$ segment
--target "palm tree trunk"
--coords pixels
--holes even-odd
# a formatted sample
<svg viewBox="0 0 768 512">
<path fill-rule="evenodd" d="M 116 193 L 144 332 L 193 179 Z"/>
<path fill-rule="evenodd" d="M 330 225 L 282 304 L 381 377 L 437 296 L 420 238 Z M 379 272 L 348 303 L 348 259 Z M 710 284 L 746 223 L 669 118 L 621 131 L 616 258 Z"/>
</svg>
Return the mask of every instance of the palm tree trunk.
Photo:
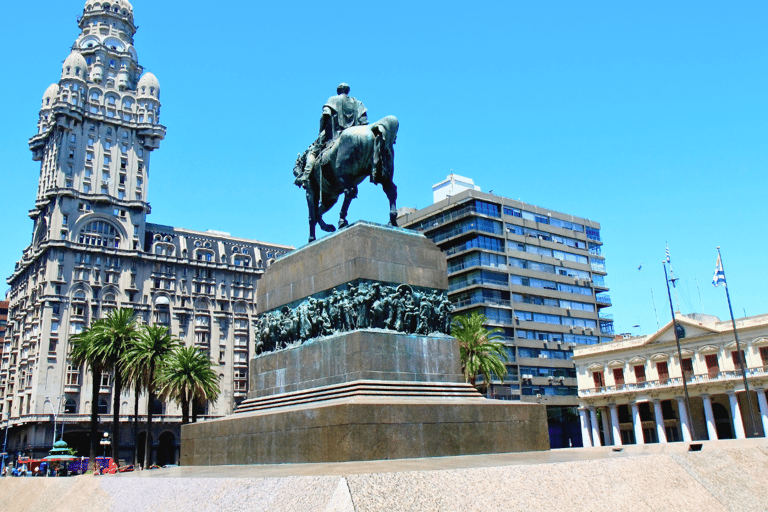
<svg viewBox="0 0 768 512">
<path fill-rule="evenodd" d="M 181 402 L 182 422 L 181 420 L 181 425 L 188 424 L 190 420 L 189 415 L 189 399 L 187 395 L 186 391 L 182 391 Z"/>
<path fill-rule="evenodd" d="M 122 377 L 118 368 L 115 368 L 114 375 L 114 385 L 113 390 L 114 394 L 113 403 L 113 423 L 112 427 L 113 433 L 112 438 L 112 457 L 115 464 L 119 464 L 119 431 L 120 427 L 119 422 L 119 417 L 120 403 L 122 388 Z"/>
<path fill-rule="evenodd" d="M 100 375 L 101 372 L 96 368 L 91 367 L 92 379 L 91 413 L 90 424 L 90 439 L 89 468 L 93 468 L 99 444 L 98 433 L 98 403 L 99 397 Z"/>
<path fill-rule="evenodd" d="M 145 442 L 145 457 L 144 466 L 146 470 L 150 467 L 152 459 L 152 449 L 151 428 L 153 412 L 154 391 L 153 387 L 154 369 L 150 367 L 149 369 L 147 383 L 147 424 Z"/>
<path fill-rule="evenodd" d="M 193 394 L 191 402 L 192 412 L 192 420 L 191 418 L 192 423 L 196 423 L 197 421 L 197 408 L 198 410 L 197 403 L 197 396 Z"/>
<path fill-rule="evenodd" d="M 137 381 L 135 384 L 135 394 L 134 409 L 133 430 L 134 448 L 135 446 L 134 459 L 134 465 L 138 465 L 141 463 L 138 459 L 139 444 L 138 443 L 138 413 L 140 392 L 140 388 Z"/>
</svg>

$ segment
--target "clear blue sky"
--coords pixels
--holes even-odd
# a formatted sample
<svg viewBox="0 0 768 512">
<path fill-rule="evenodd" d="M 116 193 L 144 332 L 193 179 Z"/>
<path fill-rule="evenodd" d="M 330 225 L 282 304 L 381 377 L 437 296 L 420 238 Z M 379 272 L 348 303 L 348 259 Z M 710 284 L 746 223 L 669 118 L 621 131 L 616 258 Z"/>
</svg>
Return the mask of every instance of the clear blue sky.
<svg viewBox="0 0 768 512">
<path fill-rule="evenodd" d="M 601 222 L 617 332 L 650 333 L 670 319 L 661 261 L 668 242 L 678 282 L 679 306 L 684 313 L 705 311 L 728 319 L 724 289 L 711 286 L 717 246 L 721 245 L 736 316 L 768 313 L 766 286 L 766 171 L 768 167 L 768 39 L 766 2 L 577 2 L 569 1 L 429 2 L 154 2 L 134 0 L 139 62 L 158 77 L 161 85 L 161 122 L 168 127 L 167 137 L 152 157 L 148 196 L 153 208 L 149 221 L 198 230 L 218 229 L 243 237 L 299 246 L 307 239 L 305 200 L 290 174 L 296 155 L 316 137 L 321 106 L 341 80 L 349 83 L 374 120 L 392 113 L 400 119 L 395 172 L 400 206 L 423 207 L 431 203 L 431 185 L 453 172 L 471 177 L 486 191 Z M 6 21 L 0 39 L 6 55 L 0 89 L 3 106 L 0 147 L 3 187 L 0 270 L 7 277 L 31 238 L 31 222 L 25 214 L 34 204 L 39 167 L 27 149 L 27 139 L 34 134 L 40 100 L 46 87 L 59 79 L 61 66 L 79 32 L 75 19 L 82 11 L 84 0 L 7 3 L 0 9 Z M 350 218 L 386 222 L 386 199 L 381 189 L 365 183 L 350 210 Z M 325 217 L 336 221 L 338 207 Z"/>
</svg>

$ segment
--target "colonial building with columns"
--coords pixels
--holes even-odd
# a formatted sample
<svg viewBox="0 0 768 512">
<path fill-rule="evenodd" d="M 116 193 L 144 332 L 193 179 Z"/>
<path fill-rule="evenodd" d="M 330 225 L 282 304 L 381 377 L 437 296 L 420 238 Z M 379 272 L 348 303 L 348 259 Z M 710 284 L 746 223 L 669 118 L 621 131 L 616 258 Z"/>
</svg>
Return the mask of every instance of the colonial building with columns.
<svg viewBox="0 0 768 512">
<path fill-rule="evenodd" d="M 579 410 L 584 446 L 636 444 L 757 437 L 764 437 L 768 431 L 768 403 L 765 398 L 768 380 L 768 314 L 736 320 L 736 330 L 746 369 L 747 394 L 743 375 L 739 368 L 737 342 L 731 321 L 720 321 L 717 317 L 699 314 L 685 315 L 676 314 L 676 320 L 682 358 L 678 354 L 672 322 L 650 335 L 625 338 L 598 345 L 575 347 L 573 359 L 577 372 Z M 689 399 L 686 405 L 684 378 L 687 385 Z"/>
</svg>

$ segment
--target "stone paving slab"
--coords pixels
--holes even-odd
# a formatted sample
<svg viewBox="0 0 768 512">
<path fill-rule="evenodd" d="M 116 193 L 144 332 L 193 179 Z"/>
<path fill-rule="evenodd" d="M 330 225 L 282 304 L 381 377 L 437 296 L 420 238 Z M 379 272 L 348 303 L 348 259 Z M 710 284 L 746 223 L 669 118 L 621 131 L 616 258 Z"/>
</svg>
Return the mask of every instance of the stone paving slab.
<svg viewBox="0 0 768 512">
<path fill-rule="evenodd" d="M 0 511 L 37 512 L 42 510 L 95 511 L 256 511 L 260 510 L 337 512 L 402 511 L 563 511 L 584 512 L 768 511 L 768 439 L 753 439 L 741 441 L 704 442 L 702 451 L 688 452 L 688 443 L 623 447 L 619 452 L 610 447 L 543 452 L 342 463 L 201 467 L 182 467 L 109 476 L 62 478 L 0 478 Z"/>
</svg>

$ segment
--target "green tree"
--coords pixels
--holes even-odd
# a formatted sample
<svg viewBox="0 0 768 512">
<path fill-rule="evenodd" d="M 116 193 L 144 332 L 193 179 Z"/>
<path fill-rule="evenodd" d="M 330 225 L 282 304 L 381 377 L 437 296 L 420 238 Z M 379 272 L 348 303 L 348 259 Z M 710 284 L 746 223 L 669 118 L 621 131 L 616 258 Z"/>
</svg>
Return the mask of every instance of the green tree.
<svg viewBox="0 0 768 512">
<path fill-rule="evenodd" d="M 70 347 L 69 352 L 70 362 L 77 367 L 84 365 L 92 372 L 91 416 L 90 421 L 90 435 L 89 468 L 93 467 L 99 444 L 98 433 L 98 404 L 100 383 L 103 366 L 101 361 L 96 355 L 91 328 L 87 328 L 79 333 L 69 338 Z"/>
<path fill-rule="evenodd" d="M 162 368 L 159 377 L 161 384 L 161 394 L 175 400 L 180 405 L 182 412 L 182 424 L 189 424 L 190 402 L 194 399 L 215 402 L 220 392 L 218 376 L 212 367 L 211 359 L 206 354 L 195 347 L 181 347 L 176 348 L 168 359 L 167 365 Z"/>
<path fill-rule="evenodd" d="M 137 339 L 139 335 L 138 324 L 133 309 L 127 308 L 120 308 L 109 312 L 106 318 L 101 319 L 93 324 L 90 330 L 93 340 L 93 351 L 96 357 L 101 363 L 104 370 L 111 370 L 113 374 L 113 406 L 112 437 L 112 457 L 117 464 L 119 460 L 119 419 L 120 403 L 123 381 L 123 356 L 126 351 Z"/>
<path fill-rule="evenodd" d="M 495 328 L 490 330 L 483 325 L 489 320 L 482 314 L 474 310 L 470 315 L 457 315 L 453 319 L 451 335 L 459 341 L 462 370 L 466 382 L 475 385 L 477 375 L 482 374 L 489 387 L 492 373 L 502 379 L 508 374 L 504 362 L 508 359 L 503 343 L 498 341 L 500 329 Z"/>
<path fill-rule="evenodd" d="M 153 414 L 153 406 L 159 381 L 158 377 L 163 368 L 167 364 L 174 349 L 179 346 L 178 340 L 169 333 L 167 327 L 156 325 L 145 325 L 141 328 L 139 338 L 129 346 L 124 355 L 122 361 L 126 370 L 126 374 L 136 376 L 144 372 L 143 380 L 147 391 L 147 414 L 144 462 L 144 467 L 149 469 L 152 459 L 151 429 Z"/>
</svg>

